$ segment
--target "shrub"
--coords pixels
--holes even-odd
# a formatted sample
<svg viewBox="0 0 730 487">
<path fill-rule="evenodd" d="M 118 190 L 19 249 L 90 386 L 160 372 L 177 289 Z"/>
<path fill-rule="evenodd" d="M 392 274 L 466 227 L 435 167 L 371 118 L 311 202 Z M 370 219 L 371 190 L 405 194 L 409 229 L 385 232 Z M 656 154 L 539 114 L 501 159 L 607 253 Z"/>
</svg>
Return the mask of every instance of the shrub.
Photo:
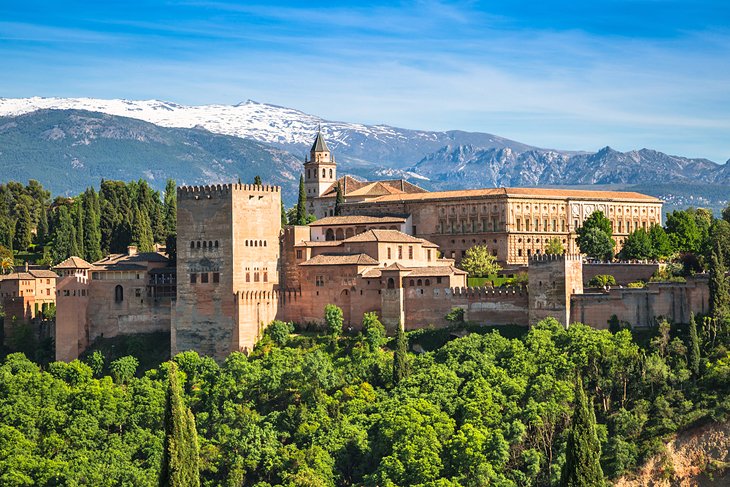
<svg viewBox="0 0 730 487">
<path fill-rule="evenodd" d="M 591 287 L 604 287 L 614 285 L 616 285 L 616 279 L 611 275 L 596 275 L 589 281 L 588 286 Z"/>
</svg>

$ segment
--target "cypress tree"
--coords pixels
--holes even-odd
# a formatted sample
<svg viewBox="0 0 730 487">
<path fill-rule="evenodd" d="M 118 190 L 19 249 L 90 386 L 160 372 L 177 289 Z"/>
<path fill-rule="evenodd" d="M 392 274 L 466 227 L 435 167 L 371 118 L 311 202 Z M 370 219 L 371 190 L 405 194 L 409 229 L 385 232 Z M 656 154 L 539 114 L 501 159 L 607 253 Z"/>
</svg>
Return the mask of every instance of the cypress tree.
<svg viewBox="0 0 730 487">
<path fill-rule="evenodd" d="M 166 234 L 169 235 L 176 233 L 177 196 L 176 183 L 174 179 L 168 179 L 165 190 L 164 199 L 164 225 Z"/>
<path fill-rule="evenodd" d="M 37 243 L 41 246 L 45 245 L 49 232 L 49 225 L 47 212 L 47 208 L 45 202 L 41 202 L 40 207 L 40 212 L 36 235 L 36 239 Z"/>
<path fill-rule="evenodd" d="M 154 249 L 154 240 L 150 220 L 147 213 L 138 208 L 136 208 L 134 212 L 134 224 L 132 228 L 132 241 L 137 244 L 140 252 L 152 252 Z"/>
<path fill-rule="evenodd" d="M 54 262 L 58 263 L 73 255 L 78 255 L 78 250 L 76 244 L 76 232 L 69 208 L 66 206 L 60 206 L 57 211 L 57 222 L 54 233 L 54 244 L 52 248 L 52 257 Z"/>
<path fill-rule="evenodd" d="M 288 225 L 288 220 L 286 210 L 284 205 L 282 201 L 281 208 L 281 226 L 283 227 L 287 225 Z"/>
<path fill-rule="evenodd" d="M 84 194 L 83 202 L 84 204 L 84 209 L 83 213 L 84 221 L 83 225 L 84 229 L 83 239 L 84 245 L 84 257 L 87 261 L 92 262 L 99 260 L 103 257 L 101 250 L 101 240 L 100 221 L 98 211 L 98 196 L 93 188 L 88 188 Z"/>
<path fill-rule="evenodd" d="M 306 193 L 303 175 L 300 175 L 299 188 L 299 192 L 297 205 L 296 222 L 297 225 L 306 225 L 307 223 L 306 197 Z"/>
<path fill-rule="evenodd" d="M 695 379 L 699 376 L 700 356 L 700 345 L 694 313 L 691 314 L 689 329 L 689 346 L 687 350 L 688 356 L 688 363 Z"/>
<path fill-rule="evenodd" d="M 32 242 L 32 224 L 30 212 L 26 206 L 18 204 L 16 207 L 17 218 L 15 222 L 15 228 L 13 240 L 13 248 L 19 251 L 26 251 Z"/>
<path fill-rule="evenodd" d="M 718 248 L 714 249 L 710 258 L 709 277 L 710 307 L 710 315 L 721 323 L 730 316 L 730 287 L 726 273 L 726 269 L 720 252 Z"/>
<path fill-rule="evenodd" d="M 399 323 L 396 333 L 395 342 L 395 346 L 393 368 L 393 381 L 396 385 L 404 378 L 408 375 L 407 352 L 407 340 L 402 323 Z"/>
<path fill-rule="evenodd" d="M 336 198 L 335 202 L 334 215 L 338 217 L 341 213 L 342 205 L 345 203 L 344 198 L 341 186 L 339 182 L 338 183 L 336 189 Z"/>
<path fill-rule="evenodd" d="M 169 362 L 168 377 L 168 384 L 164 417 L 164 426 L 165 434 L 162 465 L 159 480 L 159 487 L 196 487 L 200 485 L 197 435 L 194 421 L 191 411 L 184 406 L 178 376 L 177 365 L 173 362 Z"/>
<path fill-rule="evenodd" d="M 73 214 L 75 221 L 74 221 L 76 232 L 76 239 L 77 255 L 82 258 L 85 254 L 85 240 L 84 223 L 84 219 L 83 198 L 82 201 L 77 201 L 74 206 L 74 210 Z"/>
<path fill-rule="evenodd" d="M 566 446 L 566 460 L 561 473 L 560 487 L 596 487 L 605 485 L 603 474 L 600 463 L 601 449 L 596 430 L 595 414 L 592 405 L 588 400 L 583 387 L 582 379 L 579 375 L 576 382 L 575 399 L 575 406 Z"/>
</svg>

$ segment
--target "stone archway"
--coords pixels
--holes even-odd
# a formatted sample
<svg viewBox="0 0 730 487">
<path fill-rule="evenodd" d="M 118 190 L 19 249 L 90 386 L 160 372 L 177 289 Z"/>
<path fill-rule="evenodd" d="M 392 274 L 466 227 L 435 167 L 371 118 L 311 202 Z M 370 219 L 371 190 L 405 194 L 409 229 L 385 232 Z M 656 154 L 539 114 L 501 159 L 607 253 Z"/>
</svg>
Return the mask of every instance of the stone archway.
<svg viewBox="0 0 730 487">
<path fill-rule="evenodd" d="M 335 239 L 335 235 L 333 229 L 330 228 L 326 230 L 325 239 L 327 241 L 334 241 Z"/>
</svg>

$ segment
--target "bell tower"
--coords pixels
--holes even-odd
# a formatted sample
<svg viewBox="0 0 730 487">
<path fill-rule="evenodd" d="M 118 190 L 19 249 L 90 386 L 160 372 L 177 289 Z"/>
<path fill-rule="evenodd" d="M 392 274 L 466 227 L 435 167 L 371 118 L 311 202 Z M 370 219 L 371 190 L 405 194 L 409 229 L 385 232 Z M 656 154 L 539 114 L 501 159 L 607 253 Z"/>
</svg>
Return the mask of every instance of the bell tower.
<svg viewBox="0 0 730 487">
<path fill-rule="evenodd" d="M 305 158 L 304 169 L 305 186 L 307 199 L 311 201 L 323 195 L 328 188 L 337 180 L 335 160 L 326 144 L 320 128 L 318 130 L 315 140 L 310 150 L 309 159 Z"/>
</svg>

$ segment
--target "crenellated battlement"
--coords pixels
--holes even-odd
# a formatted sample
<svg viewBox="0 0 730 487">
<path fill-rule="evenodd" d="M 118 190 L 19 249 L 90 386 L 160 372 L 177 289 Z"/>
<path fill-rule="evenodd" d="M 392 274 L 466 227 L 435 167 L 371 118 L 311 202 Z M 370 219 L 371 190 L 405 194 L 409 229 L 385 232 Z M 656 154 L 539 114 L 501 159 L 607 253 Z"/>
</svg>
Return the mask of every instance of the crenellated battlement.
<svg viewBox="0 0 730 487">
<path fill-rule="evenodd" d="M 536 254 L 531 256 L 529 260 L 529 265 L 544 263 L 556 262 L 563 261 L 582 261 L 582 256 L 579 254 Z"/>
<path fill-rule="evenodd" d="M 502 287 L 498 288 L 484 287 L 464 287 L 442 288 L 430 288 L 430 292 L 426 293 L 427 288 L 406 288 L 406 296 L 416 298 L 444 298 L 448 299 L 457 298 L 461 298 L 477 300 L 483 300 L 491 299 L 498 300 L 508 298 L 527 296 L 528 292 L 527 289 L 520 287 Z"/>
<path fill-rule="evenodd" d="M 187 199 L 200 199 L 202 195 L 207 198 L 219 197 L 223 197 L 235 192 L 250 193 L 258 195 L 269 193 L 279 194 L 282 187 L 273 185 L 261 185 L 234 183 L 229 184 L 219 184 L 195 186 L 181 186 L 177 188 L 177 192 L 178 198 Z"/>
</svg>

